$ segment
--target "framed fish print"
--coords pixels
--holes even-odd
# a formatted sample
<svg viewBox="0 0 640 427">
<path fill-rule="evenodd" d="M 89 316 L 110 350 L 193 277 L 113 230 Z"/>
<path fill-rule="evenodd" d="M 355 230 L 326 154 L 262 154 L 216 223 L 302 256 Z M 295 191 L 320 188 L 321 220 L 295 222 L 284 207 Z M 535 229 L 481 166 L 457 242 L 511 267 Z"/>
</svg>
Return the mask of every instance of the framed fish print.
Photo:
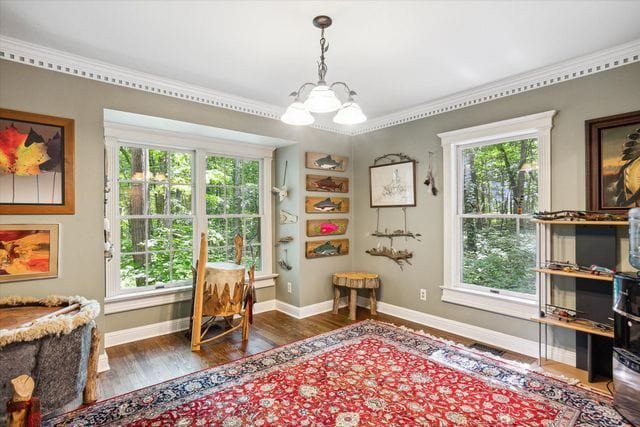
<svg viewBox="0 0 640 427">
<path fill-rule="evenodd" d="M 625 213 L 631 208 L 640 206 L 640 111 L 589 120 L 585 122 L 586 141 L 587 177 L 587 206 L 588 210 L 615 213 Z"/>
<path fill-rule="evenodd" d="M 15 225 L 0 225 L 0 283 L 34 279 L 55 278 L 58 274 L 58 237 L 59 226 L 55 224 L 43 224 Z"/>
<path fill-rule="evenodd" d="M 0 109 L 0 214 L 73 214 L 75 209 L 74 200 L 74 121 L 69 119 L 4 109 Z"/>
<path fill-rule="evenodd" d="M 349 197 L 311 197 L 307 196 L 305 200 L 305 213 L 349 213 Z"/>
<path fill-rule="evenodd" d="M 306 241 L 305 254 L 306 258 L 318 258 L 345 255 L 349 254 L 349 239 L 336 239 L 338 240 L 318 241 Z"/>
<path fill-rule="evenodd" d="M 345 193 L 349 193 L 349 178 L 347 177 L 316 175 L 312 175 L 306 174 L 306 190 L 311 191 L 328 192 Z"/>
<path fill-rule="evenodd" d="M 347 157 L 331 154 L 312 152 L 306 152 L 305 163 L 307 169 L 316 169 L 328 171 L 345 172 L 347 168 L 349 159 Z"/>
<path fill-rule="evenodd" d="M 416 206 L 416 195 L 415 160 L 401 162 L 370 166 L 370 205 L 372 208 L 383 207 L 403 207 Z"/>
</svg>

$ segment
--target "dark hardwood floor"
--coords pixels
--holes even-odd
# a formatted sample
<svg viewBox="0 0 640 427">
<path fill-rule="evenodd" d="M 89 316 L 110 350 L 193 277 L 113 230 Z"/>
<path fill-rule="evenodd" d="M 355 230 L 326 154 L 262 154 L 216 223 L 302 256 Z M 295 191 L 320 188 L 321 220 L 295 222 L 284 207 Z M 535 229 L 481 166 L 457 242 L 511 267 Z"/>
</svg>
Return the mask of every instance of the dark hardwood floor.
<svg viewBox="0 0 640 427">
<path fill-rule="evenodd" d="M 109 357 L 110 370 L 99 375 L 99 401 L 204 369 L 268 350 L 272 348 L 333 330 L 352 323 L 348 318 L 348 308 L 343 308 L 337 316 L 329 312 L 302 319 L 297 319 L 277 311 L 272 311 L 255 315 L 248 342 L 242 343 L 240 329 L 219 340 L 203 344 L 200 352 L 191 352 L 190 343 L 184 332 L 171 334 L 112 347 L 106 350 Z M 357 320 L 371 318 L 425 332 L 469 346 L 476 343 L 472 340 L 384 314 L 371 316 L 368 310 L 358 307 Z M 569 366 L 554 362 L 545 365 L 545 369 L 554 373 L 582 379 L 584 372 Z M 520 362 L 533 363 L 536 359 L 506 350 L 502 357 Z M 606 392 L 606 381 L 587 384 L 593 388 Z M 67 411 L 76 408 L 79 403 L 75 402 L 65 407 Z"/>
</svg>

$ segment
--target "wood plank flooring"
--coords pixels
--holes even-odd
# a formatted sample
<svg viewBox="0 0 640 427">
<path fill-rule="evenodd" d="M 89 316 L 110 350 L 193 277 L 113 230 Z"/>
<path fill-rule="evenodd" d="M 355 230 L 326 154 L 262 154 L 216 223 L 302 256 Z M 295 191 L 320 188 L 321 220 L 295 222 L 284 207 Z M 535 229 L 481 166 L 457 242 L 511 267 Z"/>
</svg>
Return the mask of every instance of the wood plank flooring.
<svg viewBox="0 0 640 427">
<path fill-rule="evenodd" d="M 165 381 L 210 367 L 232 361 L 292 342 L 333 330 L 352 323 L 348 318 L 348 309 L 344 308 L 336 315 L 325 313 L 303 319 L 297 319 L 277 311 L 255 314 L 249 342 L 243 343 L 241 339 L 241 331 L 237 331 L 220 340 L 204 344 L 200 352 L 191 352 L 190 343 L 183 332 L 153 338 L 108 348 L 107 352 L 111 369 L 99 375 L 99 399 L 101 400 Z M 434 335 L 470 346 L 474 341 L 391 316 L 380 314 L 372 317 L 367 309 L 358 308 L 357 315 L 358 320 L 369 318 L 427 332 Z M 575 378 L 581 376 L 583 381 L 586 377 L 586 372 L 555 362 L 549 363 L 544 368 L 550 372 Z M 536 359 L 506 350 L 502 357 L 520 362 L 533 363 Z M 593 388 L 606 392 L 606 381 L 588 384 Z M 77 407 L 78 403 L 67 406 L 67 410 Z"/>
</svg>

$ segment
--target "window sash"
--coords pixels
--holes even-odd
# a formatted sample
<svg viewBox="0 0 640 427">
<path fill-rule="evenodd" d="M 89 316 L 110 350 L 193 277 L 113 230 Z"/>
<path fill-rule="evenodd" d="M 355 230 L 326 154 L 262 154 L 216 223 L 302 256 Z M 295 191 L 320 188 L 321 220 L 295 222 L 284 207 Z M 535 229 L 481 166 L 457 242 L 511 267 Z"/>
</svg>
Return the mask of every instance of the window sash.
<svg viewBox="0 0 640 427">
<path fill-rule="evenodd" d="M 263 157 L 235 156 L 228 153 L 221 154 L 207 150 L 191 150 L 184 148 L 144 142 L 143 143 L 124 141 L 114 138 L 107 145 L 107 156 L 109 160 L 109 179 L 111 190 L 109 198 L 112 237 L 115 251 L 113 259 L 108 267 L 112 271 L 107 275 L 112 283 L 107 285 L 107 297 L 119 295 L 128 295 L 151 290 L 185 286 L 192 284 L 190 279 L 178 280 L 165 284 L 126 288 L 122 286 L 120 264 L 122 255 L 145 255 L 145 263 L 146 277 L 148 277 L 149 258 L 154 254 L 179 253 L 179 250 L 166 249 L 129 252 L 121 252 L 121 222 L 134 219 L 153 220 L 169 219 L 176 220 L 184 219 L 191 220 L 193 225 L 192 248 L 191 247 L 192 262 L 195 262 L 199 231 L 207 231 L 207 223 L 210 218 L 224 218 L 257 219 L 260 223 L 260 243 L 253 247 L 259 251 L 261 270 L 256 272 L 256 276 L 271 275 L 269 256 L 267 258 L 265 243 L 270 235 L 269 226 L 265 213 L 265 162 Z M 187 184 L 173 183 L 175 185 L 187 185 L 192 188 L 191 207 L 192 214 L 148 214 L 134 215 L 121 213 L 119 188 L 121 183 L 142 184 L 144 191 L 144 212 L 149 212 L 148 185 L 153 184 L 171 185 L 169 178 L 165 181 L 147 180 L 148 155 L 146 159 L 144 180 L 120 179 L 119 151 L 121 146 L 151 150 L 191 153 L 191 182 Z M 258 214 L 206 214 L 206 205 L 198 200 L 204 200 L 206 189 L 206 159 L 213 156 L 241 160 L 258 161 Z M 144 238 L 148 238 L 147 231 Z"/>
</svg>

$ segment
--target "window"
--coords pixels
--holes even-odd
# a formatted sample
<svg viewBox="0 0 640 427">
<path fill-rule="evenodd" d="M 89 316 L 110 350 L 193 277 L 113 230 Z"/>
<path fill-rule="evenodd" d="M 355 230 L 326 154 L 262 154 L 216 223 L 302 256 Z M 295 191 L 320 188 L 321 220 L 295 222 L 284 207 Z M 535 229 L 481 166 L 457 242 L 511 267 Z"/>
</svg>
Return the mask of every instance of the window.
<svg viewBox="0 0 640 427">
<path fill-rule="evenodd" d="M 107 265 L 107 294 L 105 312 L 110 313 L 189 299 L 191 295 L 192 270 L 197 252 L 198 235 L 202 231 L 208 233 L 209 260 L 214 261 L 229 261 L 235 258 L 233 240 L 238 231 L 243 236 L 245 243 L 242 262 L 247 266 L 256 262 L 256 287 L 270 286 L 274 284 L 271 272 L 271 247 L 261 243 L 271 240 L 271 223 L 265 212 L 270 212 L 271 155 L 273 148 L 199 137 L 178 136 L 172 133 L 154 132 L 105 122 L 109 191 L 107 195 L 107 210 L 115 256 Z"/>
<path fill-rule="evenodd" d="M 171 150 L 146 148 L 138 146 L 120 145 L 118 151 L 118 174 L 117 181 L 119 210 L 117 217 L 120 232 L 119 237 L 120 288 L 126 292 L 136 288 L 154 288 L 185 284 L 190 281 L 193 256 L 193 201 L 194 187 L 192 174 L 194 153 Z"/>
<path fill-rule="evenodd" d="M 260 174 L 260 161 L 216 156 L 208 156 L 206 172 L 206 206 L 209 258 L 213 261 L 226 261 L 234 258 L 234 246 L 233 241 L 236 234 L 240 233 L 246 243 L 243 249 L 243 264 L 248 267 L 252 262 L 256 262 L 256 270 L 261 270 L 261 255 Z"/>
<path fill-rule="evenodd" d="M 445 282 L 443 288 L 443 300 L 528 319 L 534 312 L 538 286 L 537 276 L 532 270 L 544 256 L 544 245 L 538 245 L 539 239 L 544 238 L 531 220 L 533 212 L 549 209 L 550 201 L 549 181 L 550 149 L 550 132 L 554 111 L 440 134 L 443 147 L 445 215 Z"/>
</svg>

